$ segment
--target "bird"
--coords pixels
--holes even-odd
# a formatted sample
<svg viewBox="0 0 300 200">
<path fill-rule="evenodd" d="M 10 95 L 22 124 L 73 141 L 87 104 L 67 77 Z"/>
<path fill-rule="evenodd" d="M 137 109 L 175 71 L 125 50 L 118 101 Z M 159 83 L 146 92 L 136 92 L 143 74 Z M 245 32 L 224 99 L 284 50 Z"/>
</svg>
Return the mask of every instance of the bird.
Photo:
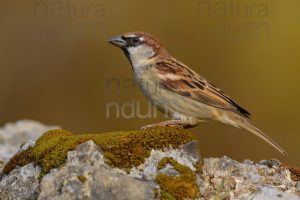
<svg viewBox="0 0 300 200">
<path fill-rule="evenodd" d="M 154 36 L 148 33 L 142 32 L 130 32 L 112 37 L 108 42 L 122 50 L 128 59 L 131 65 L 135 82 L 138 84 L 142 92 L 158 110 L 162 111 L 172 118 L 169 120 L 144 126 L 142 129 L 167 126 L 171 127 L 188 128 L 195 127 L 202 123 L 209 121 L 215 121 L 238 128 L 243 129 L 257 136 L 268 143 L 282 154 L 287 155 L 284 149 L 282 148 L 266 134 L 256 127 L 249 119 L 251 114 L 236 103 L 220 89 L 208 81 L 186 65 L 174 58 Z"/>
</svg>

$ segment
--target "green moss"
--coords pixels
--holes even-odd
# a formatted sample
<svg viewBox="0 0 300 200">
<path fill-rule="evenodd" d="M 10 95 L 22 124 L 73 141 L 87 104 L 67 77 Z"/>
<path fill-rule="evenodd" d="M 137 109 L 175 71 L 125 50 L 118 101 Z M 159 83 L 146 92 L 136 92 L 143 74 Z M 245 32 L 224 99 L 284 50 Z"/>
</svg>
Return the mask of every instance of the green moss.
<svg viewBox="0 0 300 200">
<path fill-rule="evenodd" d="M 161 191 L 161 195 L 162 199 L 169 199 L 167 200 L 177 199 L 181 200 L 182 199 L 194 199 L 198 197 L 199 197 L 199 190 L 196 181 L 196 177 L 194 172 L 187 167 L 180 164 L 172 158 L 163 158 L 159 163 L 157 167 L 158 169 L 162 169 L 168 164 L 172 165 L 174 169 L 180 173 L 180 176 L 170 176 L 166 174 L 161 174 L 157 175 L 156 180 L 156 182 L 160 185 Z"/>
<path fill-rule="evenodd" d="M 164 200 L 164 199 L 169 200 L 175 200 L 177 199 L 168 192 L 164 190 L 162 190 L 161 193 L 161 199 Z"/>
<path fill-rule="evenodd" d="M 54 130 L 46 132 L 43 136 L 38 139 L 35 145 L 20 153 L 11 158 L 10 162 L 5 166 L 3 171 L 6 175 L 17 166 L 23 166 L 32 162 L 41 166 L 43 170 L 42 175 L 52 169 L 61 166 L 65 161 L 67 156 L 67 152 L 75 149 L 78 145 L 87 141 L 92 140 L 100 146 L 109 165 L 125 169 L 129 169 L 133 166 L 137 166 L 144 162 L 145 157 L 149 157 L 151 149 L 162 149 L 168 147 L 176 148 L 181 145 L 196 139 L 191 134 L 181 129 L 160 127 L 162 128 L 149 129 L 137 131 L 119 132 L 113 132 L 97 134 L 76 134 L 63 130 Z"/>
<path fill-rule="evenodd" d="M 83 183 L 88 179 L 84 176 L 82 175 L 81 175 L 77 177 L 79 178 L 78 179 Z"/>
<path fill-rule="evenodd" d="M 202 174 L 203 170 L 202 172 L 202 168 L 203 164 L 201 160 L 199 158 L 199 162 L 198 160 L 195 166 L 196 170 L 196 174 Z M 200 153 L 199 154 L 200 156 Z"/>
<path fill-rule="evenodd" d="M 173 168 L 181 174 L 186 174 L 190 173 L 194 174 L 193 173 L 187 166 L 184 166 L 180 164 L 172 158 L 170 157 L 166 157 L 162 159 L 158 164 L 157 169 L 159 170 L 163 169 L 166 165 L 167 164 L 169 164 L 173 166 Z"/>
</svg>

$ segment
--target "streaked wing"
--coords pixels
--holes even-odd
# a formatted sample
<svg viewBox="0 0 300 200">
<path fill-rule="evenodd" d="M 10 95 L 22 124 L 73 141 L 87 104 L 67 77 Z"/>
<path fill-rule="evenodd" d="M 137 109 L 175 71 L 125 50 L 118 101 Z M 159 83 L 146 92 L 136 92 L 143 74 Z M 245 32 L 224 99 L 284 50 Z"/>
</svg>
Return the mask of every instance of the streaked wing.
<svg viewBox="0 0 300 200">
<path fill-rule="evenodd" d="M 199 75 L 181 63 L 174 59 L 169 59 L 157 63 L 156 68 L 162 74 L 166 75 L 160 82 L 160 87 L 197 101 L 208 105 L 238 113 L 246 117 L 250 117 L 250 113 L 241 107 L 239 106 L 224 93 Z"/>
</svg>

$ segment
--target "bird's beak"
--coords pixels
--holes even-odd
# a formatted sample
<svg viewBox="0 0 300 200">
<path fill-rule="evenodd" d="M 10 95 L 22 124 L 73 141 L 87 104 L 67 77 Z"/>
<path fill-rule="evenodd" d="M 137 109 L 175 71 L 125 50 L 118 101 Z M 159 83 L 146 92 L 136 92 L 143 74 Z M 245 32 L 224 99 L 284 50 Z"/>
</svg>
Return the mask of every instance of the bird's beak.
<svg viewBox="0 0 300 200">
<path fill-rule="evenodd" d="M 108 42 L 118 47 L 122 47 L 126 46 L 126 41 L 122 39 L 122 36 L 120 35 L 116 36 L 115 36 L 108 40 Z"/>
</svg>

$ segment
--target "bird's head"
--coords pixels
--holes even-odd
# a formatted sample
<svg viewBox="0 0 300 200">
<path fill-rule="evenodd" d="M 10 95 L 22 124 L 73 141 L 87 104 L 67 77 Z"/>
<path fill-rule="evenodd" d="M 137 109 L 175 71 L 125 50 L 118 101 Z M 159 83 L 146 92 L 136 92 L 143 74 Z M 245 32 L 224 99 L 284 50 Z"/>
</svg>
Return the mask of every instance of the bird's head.
<svg viewBox="0 0 300 200">
<path fill-rule="evenodd" d="M 132 33 L 127 33 L 113 37 L 109 40 L 107 41 L 110 43 L 122 49 L 134 67 L 138 65 L 148 61 L 149 59 L 154 58 L 157 56 L 167 55 L 168 54 L 157 39 L 153 36 L 147 33 L 141 32 L 130 32 Z"/>
</svg>

